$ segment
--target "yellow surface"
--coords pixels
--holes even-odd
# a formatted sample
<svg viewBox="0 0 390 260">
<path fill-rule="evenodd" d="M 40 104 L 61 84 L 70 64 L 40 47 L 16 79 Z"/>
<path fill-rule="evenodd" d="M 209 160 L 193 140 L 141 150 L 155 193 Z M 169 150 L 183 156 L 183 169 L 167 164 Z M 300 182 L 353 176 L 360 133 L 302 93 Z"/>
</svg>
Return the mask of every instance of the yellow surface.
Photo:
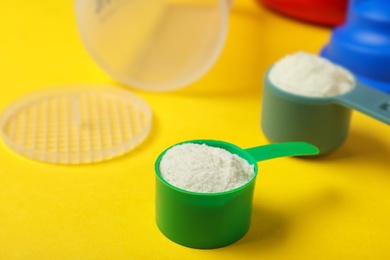
<svg viewBox="0 0 390 260">
<path fill-rule="evenodd" d="M 299 22 L 282 17 L 259 6 L 252 0 L 240 0 L 235 3 L 231 15 L 229 35 L 225 48 L 217 63 L 205 77 L 184 89 L 166 93 L 150 93 L 132 90 L 149 102 L 154 114 L 153 129 L 147 141 L 128 154 L 107 162 L 81 166 L 52 165 L 23 158 L 0 143 L 0 259 L 389 259 L 390 203 L 390 150 L 389 127 L 357 112 L 353 116 L 349 138 L 341 148 L 327 157 L 311 159 L 284 158 L 260 163 L 260 173 L 257 180 L 251 228 L 242 240 L 225 248 L 210 250 L 196 250 L 180 246 L 166 239 L 158 230 L 154 221 L 154 161 L 161 151 L 174 143 L 189 139 L 206 138 L 218 139 L 234 143 L 244 148 L 267 143 L 259 127 L 262 81 L 266 68 L 286 54 L 300 50 L 315 53 L 328 41 L 330 29 Z M 98 68 L 85 51 L 79 39 L 74 17 L 72 1 L 44 1 L 6 1 L 0 8 L 1 29 L 0 40 L 1 93 L 0 98 L 0 110 L 23 94 L 58 84 L 86 82 L 107 83 L 121 86 Z"/>
</svg>

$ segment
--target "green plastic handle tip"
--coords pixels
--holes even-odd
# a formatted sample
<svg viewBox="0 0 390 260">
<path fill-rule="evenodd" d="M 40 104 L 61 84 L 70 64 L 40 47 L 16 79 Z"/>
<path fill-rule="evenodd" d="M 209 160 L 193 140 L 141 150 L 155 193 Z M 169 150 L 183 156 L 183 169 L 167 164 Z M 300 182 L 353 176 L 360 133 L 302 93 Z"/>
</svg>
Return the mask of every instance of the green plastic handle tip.
<svg viewBox="0 0 390 260">
<path fill-rule="evenodd" d="M 284 142 L 282 143 L 277 143 L 245 149 L 256 161 L 262 161 L 270 159 L 288 156 L 304 156 L 315 155 L 319 154 L 319 149 L 313 145 L 305 142 Z"/>
</svg>

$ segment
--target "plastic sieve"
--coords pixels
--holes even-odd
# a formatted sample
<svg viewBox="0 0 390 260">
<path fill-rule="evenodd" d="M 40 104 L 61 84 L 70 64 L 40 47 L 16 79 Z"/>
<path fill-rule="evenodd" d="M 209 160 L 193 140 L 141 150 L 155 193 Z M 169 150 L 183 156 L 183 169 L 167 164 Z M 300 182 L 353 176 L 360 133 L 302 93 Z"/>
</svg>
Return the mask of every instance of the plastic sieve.
<svg viewBox="0 0 390 260">
<path fill-rule="evenodd" d="M 2 113 L 0 123 L 2 137 L 6 145 L 15 152 L 28 158 L 46 162 L 64 164 L 81 164 L 102 161 L 124 154 L 140 144 L 149 134 L 151 127 L 152 114 L 148 105 L 139 97 L 129 92 L 118 88 L 99 85 L 80 85 L 69 88 L 58 88 L 34 93 L 23 97 L 9 105 Z"/>
</svg>

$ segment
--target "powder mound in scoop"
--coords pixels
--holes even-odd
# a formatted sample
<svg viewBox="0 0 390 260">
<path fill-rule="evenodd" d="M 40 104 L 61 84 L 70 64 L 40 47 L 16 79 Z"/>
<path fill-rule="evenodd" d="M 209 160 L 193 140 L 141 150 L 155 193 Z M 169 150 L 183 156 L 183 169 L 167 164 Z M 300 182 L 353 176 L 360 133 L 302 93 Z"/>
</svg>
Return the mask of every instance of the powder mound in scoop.
<svg viewBox="0 0 390 260">
<path fill-rule="evenodd" d="M 209 146 L 204 144 L 186 143 L 174 146 L 167 151 L 163 156 L 160 162 L 159 167 L 162 176 L 167 182 L 176 187 L 189 191 L 204 193 L 211 193 L 228 191 L 239 187 L 250 181 L 254 176 L 254 166 L 250 164 L 244 159 L 223 149 Z"/>
<path fill-rule="evenodd" d="M 303 52 L 298 52 L 287 56 L 286 56 L 277 62 L 270 71 L 269 76 L 269 80 L 277 87 L 287 92 L 303 96 L 318 97 L 325 97 L 341 95 L 353 89 L 355 82 L 353 75 L 348 71 L 342 67 L 334 64 L 331 62 L 321 57 Z"/>
</svg>

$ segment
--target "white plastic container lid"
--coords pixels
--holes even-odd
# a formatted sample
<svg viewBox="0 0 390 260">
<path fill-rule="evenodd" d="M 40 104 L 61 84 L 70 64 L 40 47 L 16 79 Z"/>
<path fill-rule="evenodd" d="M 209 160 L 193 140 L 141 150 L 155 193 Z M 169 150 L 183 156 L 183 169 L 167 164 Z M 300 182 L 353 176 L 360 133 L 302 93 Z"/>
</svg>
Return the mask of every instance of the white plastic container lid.
<svg viewBox="0 0 390 260">
<path fill-rule="evenodd" d="M 97 162 L 110 159 L 126 153 L 140 144 L 148 135 L 151 129 L 152 119 L 152 113 L 148 105 L 139 97 L 129 91 L 116 87 L 90 84 L 82 85 L 58 87 L 29 94 L 13 102 L 5 108 L 0 117 L 1 136 L 5 144 L 13 151 L 25 157 L 40 161 L 61 164 L 81 164 Z"/>
<path fill-rule="evenodd" d="M 90 54 L 100 67 L 118 81 L 135 88 L 151 91 L 166 91 L 183 87 L 195 81 L 207 72 L 217 59 L 223 47 L 227 33 L 228 17 L 231 1 L 227 0 L 113 0 L 109 1 L 83 0 L 75 0 L 75 4 L 77 23 L 82 40 Z"/>
</svg>

